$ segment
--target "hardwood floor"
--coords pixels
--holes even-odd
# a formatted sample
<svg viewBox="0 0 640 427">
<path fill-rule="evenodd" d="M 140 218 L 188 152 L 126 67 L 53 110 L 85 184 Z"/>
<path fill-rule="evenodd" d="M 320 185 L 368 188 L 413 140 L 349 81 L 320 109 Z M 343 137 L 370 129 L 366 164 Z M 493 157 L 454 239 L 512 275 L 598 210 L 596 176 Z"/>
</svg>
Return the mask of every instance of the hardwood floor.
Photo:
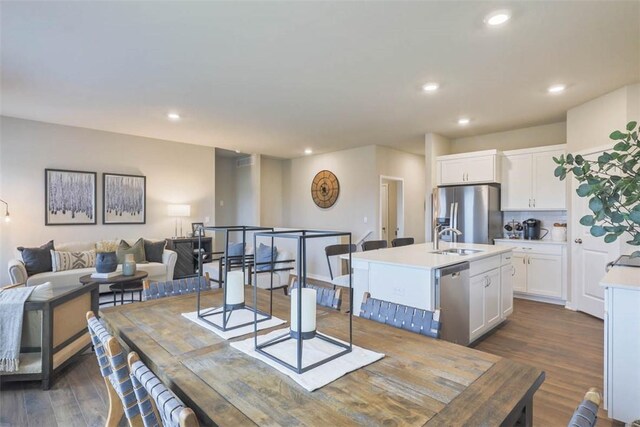
<svg viewBox="0 0 640 427">
<path fill-rule="evenodd" d="M 475 346 L 478 349 L 538 367 L 546 371 L 546 379 L 534 400 L 534 426 L 565 426 L 587 389 L 594 386 L 603 389 L 602 367 L 603 361 L 603 322 L 586 314 L 573 312 L 558 306 L 516 299 L 514 307 L 514 313 L 507 322 Z M 39 383 L 11 383 L 3 385 L 0 391 L 0 426 L 104 426 L 107 405 L 104 386 L 94 354 L 85 354 L 79 358 L 77 363 L 65 369 L 49 391 L 42 391 Z M 605 412 L 600 410 L 598 427 L 619 425 L 606 418 Z"/>
</svg>

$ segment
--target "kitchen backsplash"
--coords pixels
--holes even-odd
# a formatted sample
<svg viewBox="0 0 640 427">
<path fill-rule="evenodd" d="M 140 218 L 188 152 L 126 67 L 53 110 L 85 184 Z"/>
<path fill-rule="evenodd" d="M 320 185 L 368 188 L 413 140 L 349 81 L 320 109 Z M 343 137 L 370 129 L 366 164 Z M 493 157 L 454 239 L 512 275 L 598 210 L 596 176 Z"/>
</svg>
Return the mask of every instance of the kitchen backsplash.
<svg viewBox="0 0 640 427">
<path fill-rule="evenodd" d="M 551 231 L 554 223 L 567 223 L 567 217 L 566 212 L 550 211 L 518 211 L 516 212 L 503 212 L 503 225 L 509 223 L 513 220 L 521 223 L 525 220 L 532 218 L 537 219 L 541 221 L 541 227 L 549 231 L 545 237 L 541 240 L 551 240 Z M 503 234 L 504 238 L 508 238 L 507 231 L 503 229 Z M 544 229 L 541 234 L 545 233 Z"/>
</svg>

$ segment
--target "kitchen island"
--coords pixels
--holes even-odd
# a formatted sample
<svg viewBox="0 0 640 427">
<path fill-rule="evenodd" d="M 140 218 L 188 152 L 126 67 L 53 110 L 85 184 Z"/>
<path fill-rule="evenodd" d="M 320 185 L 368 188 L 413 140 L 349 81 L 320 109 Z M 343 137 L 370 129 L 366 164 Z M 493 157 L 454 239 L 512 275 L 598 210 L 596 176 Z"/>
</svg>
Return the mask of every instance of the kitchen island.
<svg viewBox="0 0 640 427">
<path fill-rule="evenodd" d="M 438 251 L 434 250 L 431 243 L 421 244 L 356 253 L 352 254 L 354 274 L 354 314 L 358 314 L 361 301 L 365 292 L 369 292 L 372 297 L 391 302 L 428 310 L 442 309 L 439 294 L 438 274 L 444 268 L 465 262 L 469 262 L 468 279 L 468 289 L 464 296 L 468 312 L 460 313 L 447 312 L 446 316 L 464 317 L 469 319 L 469 332 L 467 341 L 460 344 L 468 344 L 486 333 L 502 322 L 512 312 L 513 306 L 512 277 L 513 269 L 511 261 L 512 248 L 506 246 L 456 243 L 450 244 L 442 242 Z M 462 255 L 444 252 L 452 249 L 469 251 Z"/>
</svg>

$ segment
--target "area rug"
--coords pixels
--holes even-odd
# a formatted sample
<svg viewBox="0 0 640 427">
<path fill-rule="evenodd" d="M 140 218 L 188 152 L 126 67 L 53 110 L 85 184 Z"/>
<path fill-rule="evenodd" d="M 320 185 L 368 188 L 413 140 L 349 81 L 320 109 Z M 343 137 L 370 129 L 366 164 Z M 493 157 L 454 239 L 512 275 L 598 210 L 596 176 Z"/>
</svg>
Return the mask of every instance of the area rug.
<svg viewBox="0 0 640 427">
<path fill-rule="evenodd" d="M 253 324 L 235 329 L 223 331 L 197 317 L 197 311 L 194 312 L 182 313 L 182 316 L 195 323 L 215 333 L 222 338 L 227 340 L 254 332 L 254 328 Z M 227 325 L 228 327 L 254 321 L 254 313 L 246 309 L 234 310 Z M 266 329 L 284 324 L 286 321 L 274 316 L 270 319 L 258 323 L 258 330 Z M 207 320 L 221 326 L 222 324 L 222 313 L 205 317 Z M 200 311 L 201 313 L 212 309 L 208 308 Z M 265 317 L 259 314 L 258 319 Z"/>
<path fill-rule="evenodd" d="M 231 346 L 250 356 L 262 361 L 282 373 L 288 376 L 305 389 L 310 392 L 320 388 L 338 379 L 348 373 L 368 365 L 383 358 L 384 354 L 375 352 L 353 345 L 352 351 L 325 364 L 302 374 L 298 374 L 275 361 L 255 351 L 254 337 L 248 339 L 231 343 Z M 343 348 L 337 347 L 319 338 L 315 338 L 304 341 L 302 365 L 307 366 L 331 355 L 341 352 Z M 296 365 L 296 340 L 291 339 L 279 344 L 267 348 L 264 350 L 292 365 Z M 258 344 L 290 332 L 289 328 L 277 330 L 264 335 L 258 336 Z"/>
</svg>

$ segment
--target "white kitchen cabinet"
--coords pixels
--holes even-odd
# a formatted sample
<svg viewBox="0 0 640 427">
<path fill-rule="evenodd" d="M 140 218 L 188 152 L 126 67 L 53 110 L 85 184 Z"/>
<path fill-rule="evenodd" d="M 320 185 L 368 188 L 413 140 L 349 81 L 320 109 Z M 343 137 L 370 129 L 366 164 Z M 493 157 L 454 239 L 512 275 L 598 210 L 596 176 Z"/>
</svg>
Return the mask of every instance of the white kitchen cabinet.
<svg viewBox="0 0 640 427">
<path fill-rule="evenodd" d="M 561 303 L 566 297 L 566 243 L 553 243 L 542 241 L 496 239 L 496 245 L 508 246 L 513 247 L 512 269 L 512 275 L 513 290 L 517 296 L 525 297 L 529 296 L 534 297 L 550 298 L 550 302 Z"/>
<path fill-rule="evenodd" d="M 501 278 L 500 267 L 470 278 L 470 337 L 472 341 L 502 321 L 503 317 L 501 314 Z"/>
<path fill-rule="evenodd" d="M 640 419 L 640 356 L 640 309 L 640 275 L 635 267 L 613 267 L 599 284 L 605 288 L 604 333 L 604 408 L 608 410 L 608 417 L 623 422 L 629 425 L 635 420 Z"/>
<path fill-rule="evenodd" d="M 500 307 L 502 317 L 505 318 L 513 312 L 513 285 L 514 267 L 512 263 L 512 256 L 509 256 L 500 268 L 500 279 L 501 287 L 500 296 L 501 300 Z"/>
<path fill-rule="evenodd" d="M 471 184 L 480 183 L 491 183 L 500 182 L 498 155 L 498 150 L 487 150 L 485 151 L 443 156 L 437 157 L 437 185 L 444 185 Z"/>
<path fill-rule="evenodd" d="M 566 210 L 566 182 L 560 180 L 553 175 L 556 165 L 552 157 L 558 157 L 565 153 L 564 145 L 553 146 L 519 150 L 506 151 L 501 158 L 502 183 L 501 192 L 501 210 L 506 211 L 537 210 Z"/>
</svg>

